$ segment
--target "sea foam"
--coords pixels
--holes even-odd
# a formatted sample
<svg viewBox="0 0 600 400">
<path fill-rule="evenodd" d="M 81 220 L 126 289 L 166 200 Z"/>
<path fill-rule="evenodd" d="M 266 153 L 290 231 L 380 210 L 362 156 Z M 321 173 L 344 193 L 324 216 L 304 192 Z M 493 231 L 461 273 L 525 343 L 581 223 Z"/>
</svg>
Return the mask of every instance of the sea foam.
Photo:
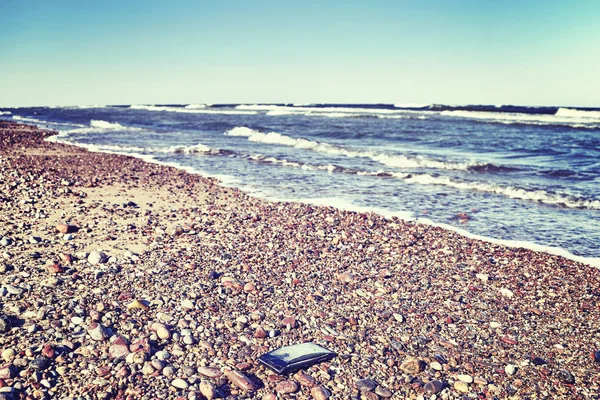
<svg viewBox="0 0 600 400">
<path fill-rule="evenodd" d="M 223 114 L 227 115 L 248 114 L 255 114 L 258 112 L 252 111 L 230 110 L 225 110 L 209 109 L 194 107 L 189 108 L 185 107 L 154 106 L 152 105 L 132 105 L 128 108 L 133 109 L 151 111 L 171 112 L 180 113 L 212 114 Z"/>
<path fill-rule="evenodd" d="M 302 138 L 295 138 L 275 132 L 264 133 L 247 127 L 236 127 L 224 133 L 227 136 L 232 136 L 247 137 L 249 141 L 253 142 L 294 147 L 299 149 L 308 150 L 320 153 L 345 156 L 350 158 L 355 157 L 368 158 L 388 166 L 396 168 L 407 168 L 411 169 L 418 168 L 448 169 L 461 170 L 466 170 L 474 163 L 470 162 L 459 163 L 453 162 L 447 162 L 429 159 L 421 156 L 411 158 L 404 155 L 380 153 L 376 152 L 354 150 L 336 145 L 311 140 Z"/>
</svg>

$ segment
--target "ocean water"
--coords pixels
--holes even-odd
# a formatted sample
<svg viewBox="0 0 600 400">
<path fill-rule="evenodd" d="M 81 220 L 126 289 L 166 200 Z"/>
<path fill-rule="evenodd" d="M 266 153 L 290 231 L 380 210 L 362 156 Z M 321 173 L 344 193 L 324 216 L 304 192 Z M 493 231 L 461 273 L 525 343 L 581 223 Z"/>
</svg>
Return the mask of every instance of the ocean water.
<svg viewBox="0 0 600 400">
<path fill-rule="evenodd" d="M 561 254 L 597 265 L 600 258 L 600 109 L 553 107 L 467 106 L 400 104 L 357 105 L 329 104 L 296 105 L 236 104 L 222 105 L 185 104 L 15 108 L 0 108 L 0 119 L 30 123 L 61 131 L 50 140 L 83 146 L 91 150 L 133 155 L 151 162 L 163 163 L 221 179 L 224 185 L 237 187 L 252 195 L 275 200 L 289 200 L 331 205 L 350 210 L 371 211 L 448 227 L 467 235 Z"/>
</svg>

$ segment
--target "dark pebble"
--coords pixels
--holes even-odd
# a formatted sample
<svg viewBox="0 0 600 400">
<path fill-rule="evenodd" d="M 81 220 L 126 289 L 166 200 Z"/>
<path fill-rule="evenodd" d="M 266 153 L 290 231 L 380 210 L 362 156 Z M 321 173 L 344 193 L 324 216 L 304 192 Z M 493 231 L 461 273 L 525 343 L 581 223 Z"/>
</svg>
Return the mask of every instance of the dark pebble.
<svg viewBox="0 0 600 400">
<path fill-rule="evenodd" d="M 32 369 L 39 370 L 43 370 L 49 367 L 50 365 L 50 359 L 44 357 L 40 357 L 35 359 L 30 362 L 30 366 Z"/>
<path fill-rule="evenodd" d="M 356 389 L 362 392 L 363 391 L 372 391 L 377 385 L 377 383 L 372 380 L 368 379 L 361 379 L 357 381 L 356 381 L 355 385 Z"/>
<path fill-rule="evenodd" d="M 9 331 L 11 328 L 11 323 L 9 319 L 5 316 L 0 316 L 0 333 L 3 333 Z"/>
<path fill-rule="evenodd" d="M 569 384 L 574 384 L 575 382 L 575 378 L 569 371 L 565 370 L 559 370 L 557 374 L 559 380 L 564 383 Z"/>
<path fill-rule="evenodd" d="M 538 357 L 536 357 L 532 359 L 532 363 L 535 365 L 539 366 L 540 365 L 544 365 L 548 363 L 543 359 Z"/>
</svg>

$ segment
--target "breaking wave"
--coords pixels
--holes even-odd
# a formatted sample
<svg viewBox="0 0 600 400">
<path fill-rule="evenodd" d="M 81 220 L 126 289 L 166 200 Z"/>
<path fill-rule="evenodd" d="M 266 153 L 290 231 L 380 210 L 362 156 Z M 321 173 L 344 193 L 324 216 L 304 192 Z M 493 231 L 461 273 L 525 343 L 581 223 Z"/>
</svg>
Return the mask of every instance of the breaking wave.
<svg viewBox="0 0 600 400">
<path fill-rule="evenodd" d="M 227 136 L 247 137 L 249 141 L 253 142 L 287 146 L 321 153 L 346 156 L 351 158 L 356 157 L 367 158 L 388 166 L 398 168 L 428 168 L 439 169 L 466 170 L 474 163 L 456 163 L 433 160 L 420 156 L 412 157 L 408 157 L 404 155 L 395 155 L 365 151 L 352 150 L 336 145 L 314 141 L 302 138 L 295 138 L 275 132 L 264 133 L 247 127 L 237 127 L 223 133 Z"/>
<path fill-rule="evenodd" d="M 592 209 L 600 209 L 600 200 L 581 198 L 564 194 L 556 193 L 551 193 L 544 190 L 531 190 L 509 186 L 503 186 L 481 182 L 464 182 L 454 181 L 447 177 L 438 176 L 434 176 L 427 174 L 415 174 L 405 177 L 405 181 L 409 183 L 416 183 L 426 185 L 438 185 L 467 190 L 472 190 L 502 195 L 510 198 L 517 199 L 535 201 L 543 203 L 571 208 Z"/>
<path fill-rule="evenodd" d="M 312 171 L 322 170 L 331 173 L 355 174 L 361 176 L 368 176 L 400 179 L 410 184 L 433 185 L 445 186 L 461 190 L 477 191 L 495 194 L 515 199 L 532 201 L 569 208 L 590 209 L 600 209 L 600 200 L 580 198 L 560 193 L 553 194 L 543 190 L 535 190 L 498 185 L 481 182 L 465 181 L 456 181 L 446 177 L 427 174 L 420 174 L 393 172 L 388 172 L 383 170 L 373 171 L 365 171 L 334 165 L 317 165 L 258 155 L 248 156 L 249 160 L 266 164 L 278 165 Z"/>
<path fill-rule="evenodd" d="M 132 105 L 128 108 L 132 109 L 152 111 L 174 112 L 181 113 L 213 114 L 227 114 L 231 115 L 242 114 L 256 114 L 257 112 L 250 111 L 232 110 L 226 110 L 206 109 L 206 107 L 190 107 L 192 108 L 184 107 L 156 106 L 150 105 Z"/>
<path fill-rule="evenodd" d="M 600 118 L 592 115 L 598 112 L 564 109 L 559 109 L 556 114 L 535 114 L 515 113 L 480 111 L 450 110 L 439 112 L 443 116 L 456 117 L 480 120 L 485 120 L 489 122 L 508 124 L 552 125 L 564 126 L 576 128 L 588 128 L 593 129 L 600 128 Z M 587 116 L 588 113 L 593 116 Z"/>
<path fill-rule="evenodd" d="M 573 109 L 565 108 L 559 108 L 555 115 L 559 117 L 567 117 L 578 118 L 591 119 L 600 120 L 600 111 L 590 111 Z"/>
<path fill-rule="evenodd" d="M 0 111 L 0 115 L 10 115 L 12 114 L 11 111 Z"/>
<path fill-rule="evenodd" d="M 204 109 L 208 106 L 205 104 L 190 104 L 183 107 L 186 109 Z"/>
</svg>

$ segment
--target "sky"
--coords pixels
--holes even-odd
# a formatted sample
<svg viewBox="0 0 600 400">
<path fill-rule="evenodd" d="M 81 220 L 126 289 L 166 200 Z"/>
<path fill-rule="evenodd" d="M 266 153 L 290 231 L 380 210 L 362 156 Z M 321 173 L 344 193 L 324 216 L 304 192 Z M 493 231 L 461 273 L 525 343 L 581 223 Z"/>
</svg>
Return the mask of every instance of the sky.
<svg viewBox="0 0 600 400">
<path fill-rule="evenodd" d="M 110 1 L 56 1 L 0 0 L 0 106 L 187 103 L 269 103 L 273 102 L 500 104 L 581 106 L 600 107 L 600 1 L 509 0 L 339 1 L 236 1 L 232 0 L 204 1 Z"/>
</svg>

